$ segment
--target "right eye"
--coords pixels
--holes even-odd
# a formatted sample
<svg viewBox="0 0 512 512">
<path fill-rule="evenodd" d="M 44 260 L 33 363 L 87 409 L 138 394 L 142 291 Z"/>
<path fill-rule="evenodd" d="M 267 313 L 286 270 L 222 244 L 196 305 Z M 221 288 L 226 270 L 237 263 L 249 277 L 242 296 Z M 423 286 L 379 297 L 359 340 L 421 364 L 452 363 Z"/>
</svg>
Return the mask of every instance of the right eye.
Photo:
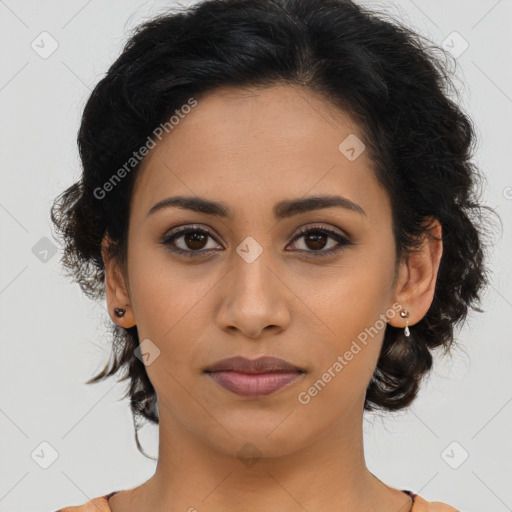
<svg viewBox="0 0 512 512">
<path fill-rule="evenodd" d="M 209 252 L 212 248 L 204 250 L 208 237 L 213 239 L 213 235 L 207 230 L 189 226 L 167 234 L 161 241 L 162 245 L 166 246 L 171 251 L 180 254 L 184 254 L 188 256 L 195 256 L 199 253 Z"/>
</svg>

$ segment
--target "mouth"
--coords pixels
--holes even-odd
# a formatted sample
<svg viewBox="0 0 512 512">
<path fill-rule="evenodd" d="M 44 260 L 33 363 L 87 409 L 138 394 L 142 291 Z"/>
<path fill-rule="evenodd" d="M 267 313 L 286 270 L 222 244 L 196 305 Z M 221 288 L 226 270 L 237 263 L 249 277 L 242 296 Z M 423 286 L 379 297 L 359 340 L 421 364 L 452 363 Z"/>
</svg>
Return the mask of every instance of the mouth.
<svg viewBox="0 0 512 512">
<path fill-rule="evenodd" d="M 240 396 L 252 397 L 265 396 L 269 395 L 277 391 L 289 386 L 304 374 L 300 372 L 276 372 L 252 374 L 230 371 L 221 371 L 217 372 L 207 372 L 210 377 L 218 384 L 224 388 Z"/>
<path fill-rule="evenodd" d="M 291 385 L 305 374 L 305 370 L 294 365 L 282 359 L 264 356 L 253 360 L 238 356 L 219 361 L 203 370 L 215 382 L 222 387 L 240 396 L 253 397 L 270 395 Z"/>
</svg>

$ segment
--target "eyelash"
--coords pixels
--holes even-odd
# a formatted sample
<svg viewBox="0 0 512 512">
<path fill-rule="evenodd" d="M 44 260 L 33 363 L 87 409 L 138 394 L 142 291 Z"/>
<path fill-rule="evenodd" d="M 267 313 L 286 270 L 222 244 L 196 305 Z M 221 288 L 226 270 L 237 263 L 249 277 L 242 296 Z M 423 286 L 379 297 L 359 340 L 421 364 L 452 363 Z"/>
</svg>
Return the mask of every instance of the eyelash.
<svg viewBox="0 0 512 512">
<path fill-rule="evenodd" d="M 292 243 L 306 235 L 313 233 L 321 233 L 326 235 L 338 242 L 337 246 L 328 250 L 299 250 L 299 252 L 312 253 L 313 257 L 324 257 L 333 255 L 343 250 L 345 246 L 353 245 L 353 243 L 345 237 L 330 229 L 326 228 L 312 227 L 314 228 L 300 228 L 299 233 L 292 241 Z M 187 227 L 182 229 L 164 237 L 161 242 L 161 245 L 168 246 L 177 239 L 189 233 L 201 233 L 206 235 L 213 239 L 215 239 L 210 232 L 202 228 L 191 227 Z M 185 250 L 177 248 L 168 248 L 169 251 L 187 256 L 194 257 L 201 255 L 201 253 L 208 253 L 210 250 Z"/>
</svg>

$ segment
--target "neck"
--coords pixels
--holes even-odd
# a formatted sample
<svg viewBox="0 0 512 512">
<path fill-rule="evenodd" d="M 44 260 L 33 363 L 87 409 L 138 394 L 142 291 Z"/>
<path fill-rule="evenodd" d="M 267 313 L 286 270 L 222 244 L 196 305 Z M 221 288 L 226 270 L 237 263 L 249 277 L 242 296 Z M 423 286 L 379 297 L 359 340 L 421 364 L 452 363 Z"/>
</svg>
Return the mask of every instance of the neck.
<svg viewBox="0 0 512 512">
<path fill-rule="evenodd" d="M 272 433 L 251 445 L 242 440 L 232 446 L 245 447 L 241 450 L 222 450 L 185 428 L 168 408 L 160 407 L 159 454 L 157 468 L 152 478 L 132 491 L 131 502 L 133 509 L 143 512 L 156 509 L 172 511 L 196 511 L 243 510 L 247 512 L 273 512 L 313 510 L 332 511 L 349 510 L 384 511 L 387 503 L 390 510 L 409 511 L 411 499 L 397 489 L 386 486 L 367 469 L 364 458 L 362 423 L 362 407 L 349 411 L 343 419 L 316 437 L 314 442 L 297 450 L 290 449 L 286 456 L 260 456 L 260 451 L 250 446 L 260 446 L 264 450 L 271 445 Z M 282 452 L 285 440 L 279 439 Z M 123 510 L 132 510 L 131 506 L 123 506 Z"/>
</svg>

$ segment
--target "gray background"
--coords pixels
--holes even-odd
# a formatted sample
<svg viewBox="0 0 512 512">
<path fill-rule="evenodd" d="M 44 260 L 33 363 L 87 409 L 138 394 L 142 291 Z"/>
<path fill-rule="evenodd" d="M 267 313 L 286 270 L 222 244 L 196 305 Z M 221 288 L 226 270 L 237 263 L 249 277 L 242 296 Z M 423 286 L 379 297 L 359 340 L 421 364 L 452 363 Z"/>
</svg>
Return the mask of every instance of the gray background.
<svg viewBox="0 0 512 512">
<path fill-rule="evenodd" d="M 128 401 L 122 398 L 127 387 L 112 380 L 94 385 L 83 384 L 108 360 L 110 345 L 103 326 L 109 320 L 103 304 L 93 304 L 62 273 L 58 253 L 52 252 L 49 210 L 53 198 L 78 178 L 80 171 L 76 139 L 82 108 L 91 90 L 119 54 L 129 28 L 162 11 L 171 2 L 75 0 L 61 1 L 0 0 L 1 63 L 0 67 L 1 153 L 0 223 L 2 244 L 0 272 L 0 323 L 2 346 L 0 369 L 0 511 L 50 511 L 142 483 L 154 473 L 155 461 L 143 457 L 136 449 Z M 465 110 L 473 117 L 479 139 L 475 161 L 487 176 L 485 199 L 503 218 L 503 231 L 491 254 L 494 275 L 484 301 L 485 314 L 473 313 L 458 337 L 461 345 L 450 358 L 436 358 L 434 370 L 411 409 L 392 415 L 368 415 L 365 420 L 365 452 L 369 468 L 388 485 L 417 492 L 427 499 L 446 502 L 467 512 L 512 510 L 512 444 L 510 438 L 512 419 L 512 348 L 509 323 L 512 313 L 512 288 L 510 258 L 512 251 L 512 178 L 510 167 L 512 96 L 512 0 L 406 0 L 398 2 L 361 2 L 396 16 L 438 44 L 458 32 L 470 46 L 457 58 L 457 73 Z M 44 59 L 30 45 L 39 44 L 44 30 L 59 44 L 54 53 Z M 145 452 L 157 455 L 157 427 L 147 426 L 140 433 Z M 462 48 L 460 40 L 454 40 L 454 52 Z M 51 39 L 45 39 L 45 50 L 51 49 Z"/>
</svg>

